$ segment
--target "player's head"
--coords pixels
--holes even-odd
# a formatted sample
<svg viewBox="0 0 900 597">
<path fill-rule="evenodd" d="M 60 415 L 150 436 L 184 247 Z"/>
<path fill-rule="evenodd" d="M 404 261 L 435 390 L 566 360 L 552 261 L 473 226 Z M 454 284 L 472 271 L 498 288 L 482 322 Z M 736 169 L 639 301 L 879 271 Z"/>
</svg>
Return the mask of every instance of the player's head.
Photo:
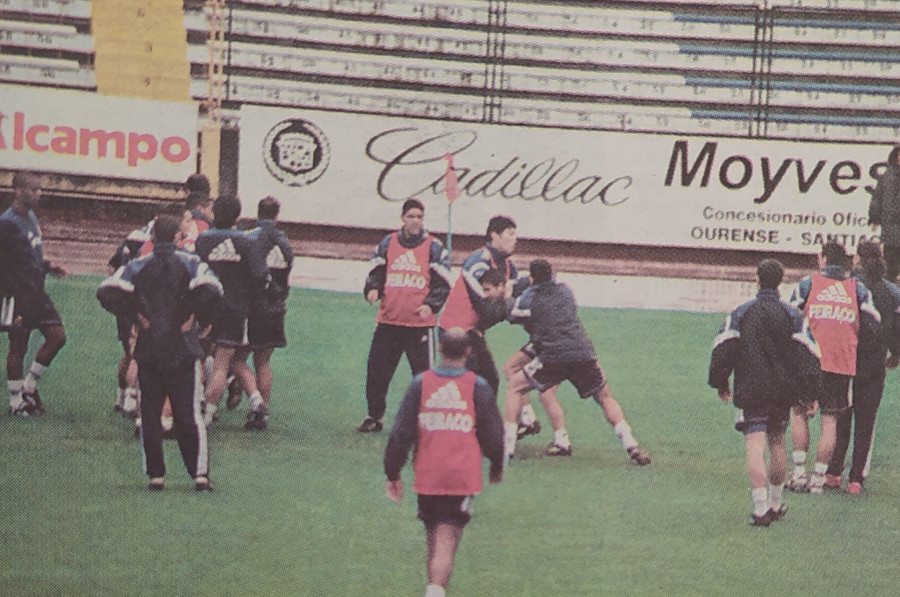
<svg viewBox="0 0 900 597">
<path fill-rule="evenodd" d="M 157 216 L 153 229 L 153 235 L 155 243 L 173 243 L 182 225 L 182 216 L 169 212 L 164 212 Z"/>
<path fill-rule="evenodd" d="M 881 247 L 877 242 L 869 240 L 864 240 L 859 243 L 857 247 L 856 258 L 858 265 L 868 276 L 879 279 L 884 275 L 886 268 L 882 253 Z"/>
<path fill-rule="evenodd" d="M 848 259 L 844 246 L 834 241 L 827 241 L 822 248 L 821 255 L 825 265 L 838 265 L 844 267 L 847 265 Z"/>
<path fill-rule="evenodd" d="M 516 224 L 514 220 L 507 216 L 499 215 L 491 218 L 486 231 L 486 241 L 494 247 L 504 253 L 510 255 L 514 252 L 516 245 Z"/>
<path fill-rule="evenodd" d="M 757 271 L 757 275 L 760 287 L 767 289 L 777 289 L 783 280 L 784 270 L 782 265 L 777 259 L 764 259 L 758 264 Z"/>
<path fill-rule="evenodd" d="M 192 173 L 187 179 L 185 183 L 185 189 L 188 194 L 200 194 L 209 196 L 211 192 L 211 186 L 208 177 L 200 173 Z"/>
<path fill-rule="evenodd" d="M 232 228 L 236 223 L 241 211 L 241 204 L 238 198 L 230 195 L 226 195 L 216 200 L 213 206 L 214 223 L 217 228 L 223 229 Z"/>
<path fill-rule="evenodd" d="M 22 170 L 15 173 L 12 183 L 14 194 L 14 201 L 19 202 L 24 208 L 31 209 L 36 207 L 41 196 L 41 180 L 34 172 Z"/>
<path fill-rule="evenodd" d="M 419 200 L 415 198 L 411 198 L 404 201 L 401 212 L 402 231 L 405 236 L 410 237 L 418 236 L 424 230 L 424 204 Z"/>
<path fill-rule="evenodd" d="M 538 284 L 546 283 L 552 281 L 553 272 L 551 264 L 547 261 L 543 259 L 536 259 L 531 262 L 529 268 L 529 273 L 533 283 Z"/>
<path fill-rule="evenodd" d="M 457 327 L 442 332 L 439 344 L 439 351 L 444 359 L 455 360 L 463 360 L 468 356 L 470 349 L 470 341 L 467 332 L 461 328 Z"/>
<path fill-rule="evenodd" d="M 275 198 L 271 196 L 267 196 L 259 201 L 257 215 L 258 219 L 276 220 L 280 212 L 280 202 Z"/>
<path fill-rule="evenodd" d="M 889 154 L 887 162 L 889 167 L 895 167 L 900 166 L 900 144 L 893 146 Z"/>
<path fill-rule="evenodd" d="M 485 294 L 485 298 L 489 300 L 505 299 L 506 285 L 507 280 L 504 272 L 497 268 L 493 268 L 486 271 L 481 277 L 479 281 Z"/>
</svg>

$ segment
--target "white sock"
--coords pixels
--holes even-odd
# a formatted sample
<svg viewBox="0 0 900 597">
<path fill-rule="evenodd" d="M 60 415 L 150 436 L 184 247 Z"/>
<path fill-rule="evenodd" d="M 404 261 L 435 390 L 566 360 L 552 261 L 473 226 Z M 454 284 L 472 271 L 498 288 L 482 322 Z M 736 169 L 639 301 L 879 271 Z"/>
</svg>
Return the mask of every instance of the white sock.
<svg viewBox="0 0 900 597">
<path fill-rule="evenodd" d="M 255 410 L 261 407 L 264 403 L 261 395 L 259 391 L 257 391 L 252 394 L 249 397 L 251 405 L 251 410 Z"/>
<path fill-rule="evenodd" d="M 168 431 L 172 429 L 174 424 L 173 416 L 161 415 L 161 423 L 163 431 Z"/>
<path fill-rule="evenodd" d="M 218 406 L 210 402 L 205 402 L 205 418 L 204 416 L 205 425 L 208 427 L 213 423 L 214 417 L 218 409 Z"/>
<path fill-rule="evenodd" d="M 8 386 L 10 397 L 10 404 L 12 407 L 14 400 L 17 405 L 23 399 L 21 398 L 23 381 L 21 380 L 8 380 Z"/>
<path fill-rule="evenodd" d="M 426 588 L 425 593 L 425 597 L 445 597 L 446 593 L 444 588 L 439 585 L 429 584 Z"/>
<path fill-rule="evenodd" d="M 621 441 L 624 449 L 627 451 L 637 446 L 637 442 L 632 435 L 630 427 L 626 421 L 624 419 L 614 426 L 614 431 Z"/>
<path fill-rule="evenodd" d="M 559 446 L 564 447 L 570 447 L 570 440 L 566 430 L 564 428 L 554 432 L 554 443 Z"/>
<path fill-rule="evenodd" d="M 504 454 L 508 457 L 514 454 L 517 437 L 518 423 L 504 423 Z"/>
<path fill-rule="evenodd" d="M 805 451 L 793 451 L 792 458 L 794 466 L 794 470 L 793 474 L 796 476 L 805 475 L 806 471 L 806 455 L 807 455 Z"/>
<path fill-rule="evenodd" d="M 523 406 L 520 415 L 519 422 L 524 425 L 529 426 L 535 422 L 536 418 L 534 410 L 530 403 Z"/>
<path fill-rule="evenodd" d="M 827 473 L 828 463 L 816 462 L 814 466 L 814 471 L 815 475 L 819 476 L 823 476 Z"/>
<path fill-rule="evenodd" d="M 767 492 L 767 488 L 753 488 L 751 491 L 752 498 L 754 506 L 754 514 L 757 516 L 763 516 L 767 512 L 769 508 Z"/>
<path fill-rule="evenodd" d="M 777 511 L 782 506 L 782 495 L 785 484 L 783 483 L 776 485 L 769 483 L 768 486 L 768 502 L 769 508 Z"/>
<path fill-rule="evenodd" d="M 125 390 L 122 406 L 124 411 L 135 411 L 137 408 L 137 392 L 134 388 L 129 388 Z"/>
<path fill-rule="evenodd" d="M 42 374 L 46 371 L 47 367 L 35 361 L 32 364 L 24 380 L 22 388 L 25 393 L 32 393 L 35 391 L 37 382 L 40 378 Z"/>
</svg>

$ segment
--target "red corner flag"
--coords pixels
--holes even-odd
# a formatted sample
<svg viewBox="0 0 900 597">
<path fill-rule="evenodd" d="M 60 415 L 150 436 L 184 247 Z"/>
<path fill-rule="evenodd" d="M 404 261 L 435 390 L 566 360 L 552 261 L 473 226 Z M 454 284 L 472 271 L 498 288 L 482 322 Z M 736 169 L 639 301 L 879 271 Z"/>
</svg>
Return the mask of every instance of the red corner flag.
<svg viewBox="0 0 900 597">
<path fill-rule="evenodd" d="M 448 202 L 452 204 L 460 195 L 458 180 L 458 178 L 454 168 L 453 158 L 453 154 L 448 153 L 442 156 L 441 158 L 447 160 L 447 167 L 444 178 L 445 180 L 445 190 Z"/>
</svg>

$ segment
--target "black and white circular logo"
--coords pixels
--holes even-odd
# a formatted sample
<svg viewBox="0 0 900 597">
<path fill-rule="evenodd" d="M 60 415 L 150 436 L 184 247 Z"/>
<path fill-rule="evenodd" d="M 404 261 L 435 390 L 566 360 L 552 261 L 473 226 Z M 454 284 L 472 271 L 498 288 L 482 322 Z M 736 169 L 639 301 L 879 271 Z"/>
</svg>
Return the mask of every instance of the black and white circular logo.
<svg viewBox="0 0 900 597">
<path fill-rule="evenodd" d="M 330 145 L 322 130 L 311 122 L 301 119 L 287 119 L 277 124 L 266 135 L 263 146 L 264 161 L 270 173 L 281 182 L 290 186 L 306 186 L 320 178 L 327 168 L 330 160 Z"/>
</svg>

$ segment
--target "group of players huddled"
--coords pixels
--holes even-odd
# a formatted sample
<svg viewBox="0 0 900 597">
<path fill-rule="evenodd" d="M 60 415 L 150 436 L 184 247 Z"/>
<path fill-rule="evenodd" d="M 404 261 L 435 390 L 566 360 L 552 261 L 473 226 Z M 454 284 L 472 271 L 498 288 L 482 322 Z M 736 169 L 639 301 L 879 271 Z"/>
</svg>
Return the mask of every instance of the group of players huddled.
<svg viewBox="0 0 900 597">
<path fill-rule="evenodd" d="M 102 306 L 116 316 L 123 353 L 119 365 L 119 392 L 114 406 L 136 422 L 151 490 L 163 490 L 165 481 L 162 442 L 165 433 L 176 437 L 187 469 L 199 492 L 214 489 L 209 477 L 206 429 L 218 418 L 218 406 L 232 375 L 240 385 L 228 407 L 235 408 L 244 391 L 249 395 L 250 407 L 245 428 L 252 430 L 267 429 L 273 380 L 270 359 L 275 348 L 286 346 L 285 316 L 293 251 L 285 234 L 275 226 L 281 204 L 270 196 L 259 201 L 257 222 L 243 231 L 236 229 L 242 206 L 237 198 L 228 196 L 212 200 L 208 178 L 197 173 L 187 179 L 187 200 L 163 207 L 147 225 L 129 234 L 109 262 L 115 272 L 101 284 L 96 294 Z M 34 211 L 41 196 L 41 178 L 23 170 L 13 176 L 13 203 L 0 217 L 0 329 L 10 336 L 7 370 L 10 414 L 25 418 L 41 415 L 45 410 L 36 383 L 66 341 L 62 320 L 43 286 L 47 272 L 62 278 L 66 272 L 44 260 L 40 227 Z M 31 331 L 38 329 L 45 338 L 25 376 L 24 360 Z M 254 369 L 245 362 L 252 353 Z"/>
<path fill-rule="evenodd" d="M 185 463 L 199 490 L 210 490 L 206 429 L 218 420 L 220 403 L 231 382 L 228 409 L 235 408 L 246 391 L 250 404 L 245 429 L 265 430 L 268 426 L 273 378 L 270 362 L 274 349 L 286 346 L 285 317 L 293 250 L 284 232 L 275 225 L 281 205 L 273 196 L 259 200 L 256 223 L 240 231 L 237 226 L 241 211 L 240 201 L 231 195 L 212 200 L 208 178 L 196 173 L 187 179 L 185 203 L 168 206 L 144 227 L 131 233 L 110 261 L 114 273 L 102 283 L 96 294 L 102 306 L 116 316 L 123 353 L 119 368 L 119 395 L 115 406 L 127 417 L 135 417 L 144 452 L 146 470 L 152 490 L 162 490 L 166 479 L 161 440 L 169 433 L 177 438 Z M 246 363 L 252 354 L 253 369 Z"/>
<path fill-rule="evenodd" d="M 734 310 L 726 319 L 714 343 L 708 380 L 724 402 L 732 401 L 737 408 L 735 428 L 745 435 L 753 509 L 748 523 L 763 528 L 783 518 L 788 509 L 781 499 L 785 486 L 793 492 L 815 494 L 841 489 L 852 426 L 853 446 L 846 492 L 860 495 L 870 468 L 876 416 L 885 386 L 886 370 L 896 367 L 900 358 L 900 289 L 886 278 L 881 246 L 872 240 L 859 243 L 853 262 L 841 244 L 831 241 L 824 244 L 819 259 L 820 271 L 801 279 L 786 303 L 781 300 L 778 290 L 784 274 L 783 266 L 775 259 L 764 259 L 757 267 L 759 290 L 757 297 Z M 806 459 L 810 444 L 809 420 L 819 412 L 821 428 L 812 474 L 808 476 Z M 790 422 L 793 470 L 788 479 L 788 461 L 785 435 Z"/>
</svg>

